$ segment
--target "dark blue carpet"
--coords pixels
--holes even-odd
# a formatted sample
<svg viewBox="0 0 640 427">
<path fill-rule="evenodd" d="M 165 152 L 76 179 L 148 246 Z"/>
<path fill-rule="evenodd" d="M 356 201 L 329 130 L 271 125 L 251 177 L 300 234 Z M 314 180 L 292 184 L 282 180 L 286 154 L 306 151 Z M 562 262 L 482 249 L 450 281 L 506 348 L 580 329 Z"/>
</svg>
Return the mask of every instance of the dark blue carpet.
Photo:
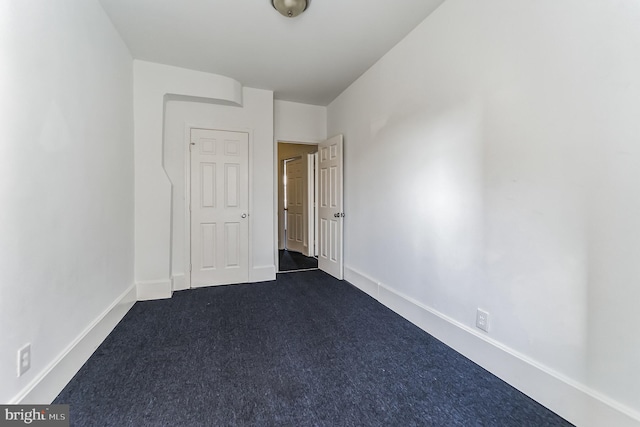
<svg viewBox="0 0 640 427">
<path fill-rule="evenodd" d="M 286 271 L 291 271 L 318 268 L 318 260 L 312 257 L 308 257 L 300 253 L 292 251 L 284 250 L 279 250 L 279 271 L 283 272 Z"/>
<path fill-rule="evenodd" d="M 70 404 L 72 425 L 79 426 L 517 426 L 566 426 L 570 424 L 348 284 L 334 279 L 319 270 L 279 275 L 276 282 L 208 288 L 176 293 L 171 300 L 138 302 L 54 402 Z"/>
</svg>

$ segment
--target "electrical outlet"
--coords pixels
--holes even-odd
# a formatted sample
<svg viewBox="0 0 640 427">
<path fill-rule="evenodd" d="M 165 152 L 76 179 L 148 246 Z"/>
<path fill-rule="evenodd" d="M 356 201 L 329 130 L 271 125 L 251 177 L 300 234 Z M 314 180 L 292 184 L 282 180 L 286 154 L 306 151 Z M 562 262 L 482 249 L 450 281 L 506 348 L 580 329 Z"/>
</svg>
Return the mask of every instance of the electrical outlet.
<svg viewBox="0 0 640 427">
<path fill-rule="evenodd" d="M 489 332 L 489 313 L 483 310 L 479 309 L 477 311 L 476 326 L 480 329 L 486 332 Z"/>
<path fill-rule="evenodd" d="M 26 344 L 26 345 L 19 349 L 17 355 L 17 376 L 20 377 L 30 369 L 31 363 L 31 351 L 30 344 Z"/>
</svg>

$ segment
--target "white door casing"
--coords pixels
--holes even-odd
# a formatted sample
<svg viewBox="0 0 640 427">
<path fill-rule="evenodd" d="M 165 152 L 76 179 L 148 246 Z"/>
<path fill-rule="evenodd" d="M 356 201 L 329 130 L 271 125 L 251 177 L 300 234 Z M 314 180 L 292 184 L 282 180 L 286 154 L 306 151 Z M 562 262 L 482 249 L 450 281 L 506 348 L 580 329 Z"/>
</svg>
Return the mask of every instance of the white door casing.
<svg viewBox="0 0 640 427">
<path fill-rule="evenodd" d="M 248 133 L 205 129 L 191 129 L 190 149 L 191 157 L 190 221 L 191 229 L 191 287 L 197 287 L 248 282 L 249 276 L 249 173 L 248 169 L 249 137 Z"/>
<path fill-rule="evenodd" d="M 319 144 L 318 156 L 319 182 L 319 246 L 318 263 L 320 269 L 341 280 L 343 279 L 343 224 L 344 220 L 343 203 L 343 135 L 338 135 Z"/>
<path fill-rule="evenodd" d="M 318 151 L 313 154 L 314 158 L 314 215 L 315 221 L 314 226 L 315 226 L 313 246 L 314 246 L 313 251 L 315 257 L 317 257 L 319 253 L 319 188 L 319 175 L 318 158 L 319 160 Z"/>
<path fill-rule="evenodd" d="M 307 165 L 306 158 L 299 157 L 293 160 L 287 161 L 286 166 L 287 192 L 287 215 L 286 246 L 288 250 L 295 251 L 306 254 L 308 253 L 308 243 L 307 224 L 308 218 L 306 217 L 308 192 L 307 183 Z"/>
<path fill-rule="evenodd" d="M 317 227 L 316 204 L 316 184 L 315 171 L 316 169 L 315 162 L 317 158 L 316 153 L 307 154 L 307 198 L 306 202 L 307 206 L 307 223 L 308 237 L 305 255 L 309 257 L 313 257 L 316 256 L 316 231 Z"/>
</svg>

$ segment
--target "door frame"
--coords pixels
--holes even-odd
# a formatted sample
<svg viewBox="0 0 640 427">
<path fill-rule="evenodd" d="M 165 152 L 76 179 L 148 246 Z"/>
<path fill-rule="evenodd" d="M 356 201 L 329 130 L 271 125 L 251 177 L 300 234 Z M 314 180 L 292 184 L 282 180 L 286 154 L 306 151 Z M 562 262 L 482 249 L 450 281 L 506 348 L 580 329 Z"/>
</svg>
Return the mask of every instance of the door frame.
<svg viewBox="0 0 640 427">
<path fill-rule="evenodd" d="M 185 196 L 184 213 L 184 269 L 185 285 L 186 289 L 192 289 L 191 278 L 191 217 L 190 213 L 191 195 L 191 155 L 190 146 L 192 129 L 199 129 L 230 132 L 247 133 L 248 137 L 248 215 L 248 273 L 249 281 L 251 281 L 251 268 L 253 264 L 252 223 L 253 179 L 253 133 L 252 129 L 212 125 L 202 125 L 185 123 L 183 145 L 184 143 L 185 173 L 185 185 L 184 192 Z M 173 233 L 171 233 L 170 240 L 171 247 L 173 247 Z"/>
<path fill-rule="evenodd" d="M 279 201 L 279 166 L 280 162 L 279 157 L 279 144 L 287 144 L 308 145 L 318 147 L 319 143 L 324 141 L 296 140 L 287 140 L 274 138 L 274 170 L 273 174 L 274 178 L 274 237 L 274 263 L 277 274 L 279 271 L 279 234 L 280 232 L 278 219 L 279 217 L 279 210 L 280 206 Z"/>
<path fill-rule="evenodd" d="M 307 227 L 306 233 L 303 233 L 307 243 L 306 247 L 307 253 L 302 252 L 302 254 L 308 257 L 317 257 L 317 227 L 318 207 L 316 200 L 318 193 L 318 176 L 317 165 L 318 151 L 311 153 L 303 153 L 294 157 L 282 159 L 283 171 L 283 177 L 287 177 L 287 163 L 293 161 L 300 159 L 306 167 L 305 173 L 306 183 L 306 196 L 305 205 L 302 212 L 306 209 L 305 219 Z M 283 215 L 284 235 L 284 249 L 288 250 L 287 244 L 288 240 L 289 223 L 287 215 L 288 211 Z M 286 198 L 286 190 L 283 198 Z M 278 191 L 280 190 L 280 186 L 278 186 Z"/>
<path fill-rule="evenodd" d="M 309 241 L 313 240 L 313 248 L 309 243 L 310 256 L 317 257 L 318 255 L 318 228 L 319 204 L 317 199 L 319 194 L 319 183 L 318 152 L 316 151 L 315 153 L 308 155 L 309 167 L 308 172 L 309 178 L 313 173 L 313 180 L 310 179 L 308 183 L 309 187 L 309 192 L 314 194 L 313 203 L 310 198 L 308 201 L 310 223 L 312 218 L 314 223 L 313 232 L 309 231 Z"/>
</svg>

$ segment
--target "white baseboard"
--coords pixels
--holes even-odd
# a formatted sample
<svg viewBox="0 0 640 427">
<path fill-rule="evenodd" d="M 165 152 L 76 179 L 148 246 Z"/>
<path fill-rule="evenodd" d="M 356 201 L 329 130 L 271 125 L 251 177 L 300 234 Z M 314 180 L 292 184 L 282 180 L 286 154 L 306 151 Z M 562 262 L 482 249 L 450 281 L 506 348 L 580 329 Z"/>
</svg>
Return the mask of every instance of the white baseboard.
<svg viewBox="0 0 640 427">
<path fill-rule="evenodd" d="M 172 298 L 172 293 L 176 291 L 180 291 L 189 289 L 186 283 L 186 278 L 184 274 L 178 274 L 171 277 L 171 281 L 145 281 L 137 283 L 137 301 L 164 299 Z M 249 271 L 249 282 L 252 283 L 270 281 L 275 280 L 276 276 L 276 270 L 274 265 L 268 266 L 255 267 Z"/>
<path fill-rule="evenodd" d="M 139 301 L 163 299 L 171 298 L 172 294 L 172 280 L 164 280 L 162 281 L 145 281 L 136 283 L 137 293 L 137 300 Z"/>
<path fill-rule="evenodd" d="M 383 304 L 482 367 L 577 426 L 594 427 L 601 426 L 640 427 L 640 414 L 629 408 L 576 381 L 564 376 L 516 351 L 433 309 L 374 280 L 362 273 L 345 266 L 345 280 L 376 299 Z"/>
<path fill-rule="evenodd" d="M 378 283 L 369 277 L 355 270 L 345 266 L 344 269 L 344 280 L 350 283 L 369 295 L 378 300 Z"/>
<path fill-rule="evenodd" d="M 249 275 L 250 273 L 249 282 L 251 283 L 271 281 L 276 279 L 276 269 L 275 265 L 265 266 L 255 267 L 250 270 Z"/>
<path fill-rule="evenodd" d="M 184 274 L 179 274 L 181 275 L 174 275 L 171 280 L 172 282 L 172 290 L 173 292 L 185 290 L 189 289 L 189 288 L 186 283 L 186 279 Z"/>
<path fill-rule="evenodd" d="M 136 302 L 136 286 L 132 285 L 119 297 L 78 336 L 73 342 L 40 373 L 16 396 L 8 404 L 50 404 L 53 400 L 63 389 Z"/>
</svg>

